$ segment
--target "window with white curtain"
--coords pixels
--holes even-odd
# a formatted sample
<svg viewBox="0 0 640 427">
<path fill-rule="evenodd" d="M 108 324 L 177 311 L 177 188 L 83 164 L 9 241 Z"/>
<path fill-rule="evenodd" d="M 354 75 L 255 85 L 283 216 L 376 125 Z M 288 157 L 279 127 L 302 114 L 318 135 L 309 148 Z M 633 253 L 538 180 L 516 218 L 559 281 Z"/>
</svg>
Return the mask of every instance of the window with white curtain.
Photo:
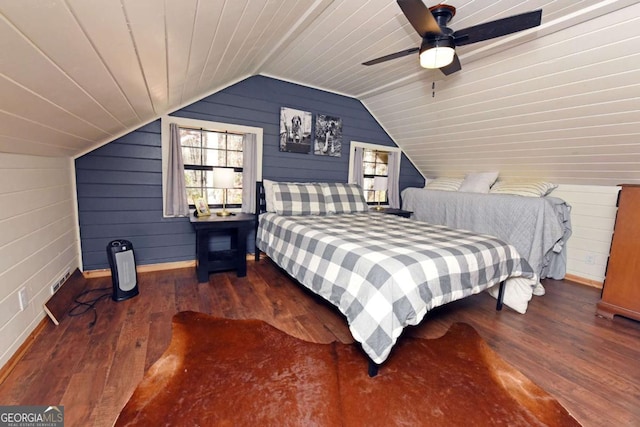
<svg viewBox="0 0 640 427">
<path fill-rule="evenodd" d="M 212 209 L 222 206 L 223 190 L 212 187 L 212 170 L 219 167 L 232 168 L 235 173 L 234 188 L 227 190 L 227 207 L 234 211 L 240 211 L 243 202 L 242 193 L 245 184 L 243 180 L 243 140 L 245 134 L 256 134 L 256 167 L 255 180 L 262 180 L 262 151 L 263 129 L 255 127 L 199 120 L 165 115 L 162 119 L 162 143 L 163 187 L 167 184 L 167 162 L 169 146 L 169 123 L 176 123 L 179 128 L 181 149 L 184 167 L 186 192 L 189 206 L 193 208 L 195 199 L 204 196 Z M 163 202 L 166 210 L 165 192 L 163 188 Z"/>
<path fill-rule="evenodd" d="M 224 167 L 234 170 L 234 188 L 226 190 L 226 207 L 231 208 L 240 208 L 242 204 L 243 134 L 215 131 L 201 128 L 197 129 L 180 127 L 180 139 L 184 166 L 185 182 L 188 202 L 190 207 L 195 207 L 195 199 L 204 196 L 210 207 L 215 208 L 222 207 L 224 190 L 212 186 L 213 180 L 212 176 L 214 168 Z"/>
<path fill-rule="evenodd" d="M 386 204 L 388 200 L 386 191 L 374 191 L 374 183 L 375 177 L 388 177 L 388 171 L 389 153 L 386 151 L 365 148 L 363 152 L 363 184 L 362 186 L 365 193 L 366 199 L 369 204 L 382 203 Z"/>
<path fill-rule="evenodd" d="M 388 183 L 398 182 L 399 176 L 400 149 L 397 147 L 393 147 L 355 141 L 351 141 L 350 148 L 349 173 L 349 183 L 359 183 L 364 191 L 368 204 L 376 204 L 379 202 L 385 204 L 389 202 L 389 191 L 384 192 L 374 191 L 374 181 L 376 176 L 385 177 L 389 178 Z M 391 158 L 390 153 L 398 153 L 395 157 L 396 164 L 395 167 L 390 167 L 389 163 Z M 390 179 L 389 174 L 391 170 L 395 175 L 395 179 Z M 361 159 L 361 165 L 355 165 L 356 159 Z M 361 156 L 356 155 L 356 149 L 361 149 Z M 357 177 L 356 174 L 362 174 Z"/>
</svg>

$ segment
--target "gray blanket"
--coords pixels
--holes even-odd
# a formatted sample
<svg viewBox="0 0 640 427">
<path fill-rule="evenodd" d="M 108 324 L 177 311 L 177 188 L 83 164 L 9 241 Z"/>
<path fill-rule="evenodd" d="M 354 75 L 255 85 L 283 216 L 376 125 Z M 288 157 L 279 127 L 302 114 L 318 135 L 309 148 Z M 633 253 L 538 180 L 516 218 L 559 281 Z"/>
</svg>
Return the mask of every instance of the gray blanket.
<svg viewBox="0 0 640 427">
<path fill-rule="evenodd" d="M 412 218 L 426 222 L 495 236 L 514 246 L 517 250 L 529 263 L 540 279 L 547 277 L 562 279 L 566 271 L 566 252 L 564 244 L 571 234 L 569 207 L 563 200 L 551 197 L 528 197 L 498 194 L 485 194 L 428 190 L 417 188 L 407 188 L 402 193 L 402 208 L 413 212 Z"/>
</svg>

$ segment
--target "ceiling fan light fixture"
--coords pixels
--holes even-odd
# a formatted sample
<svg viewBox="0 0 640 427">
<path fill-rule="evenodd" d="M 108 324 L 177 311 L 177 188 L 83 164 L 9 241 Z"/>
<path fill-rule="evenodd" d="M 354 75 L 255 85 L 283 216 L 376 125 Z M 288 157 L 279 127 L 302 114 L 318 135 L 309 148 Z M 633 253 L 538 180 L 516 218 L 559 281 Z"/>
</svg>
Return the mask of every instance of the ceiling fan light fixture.
<svg viewBox="0 0 640 427">
<path fill-rule="evenodd" d="M 372 65 L 419 53 L 419 61 L 421 66 L 428 69 L 439 69 L 446 77 L 462 69 L 460 60 L 455 50 L 458 47 L 496 38 L 539 26 L 542 18 L 542 9 L 516 15 L 483 23 L 455 31 L 447 26 L 456 13 L 456 8 L 450 5 L 440 3 L 429 8 L 424 4 L 424 0 L 396 0 L 403 13 L 422 40 L 421 46 L 389 54 L 362 63 L 366 66 Z"/>
<path fill-rule="evenodd" d="M 431 41 L 424 41 L 421 47 L 419 55 L 420 59 L 420 64 L 423 68 L 434 69 L 441 68 L 453 62 L 455 51 L 451 42 L 448 38 L 444 39 Z"/>
</svg>

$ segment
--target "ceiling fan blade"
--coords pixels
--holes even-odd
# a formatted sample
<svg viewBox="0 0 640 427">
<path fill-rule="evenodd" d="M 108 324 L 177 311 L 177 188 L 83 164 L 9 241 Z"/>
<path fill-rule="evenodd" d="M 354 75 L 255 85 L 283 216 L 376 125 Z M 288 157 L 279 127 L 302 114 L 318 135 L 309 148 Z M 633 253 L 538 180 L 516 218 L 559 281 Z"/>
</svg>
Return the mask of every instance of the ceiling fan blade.
<svg viewBox="0 0 640 427">
<path fill-rule="evenodd" d="M 407 19 L 422 38 L 428 33 L 442 34 L 440 27 L 428 8 L 424 4 L 421 0 L 396 0 Z"/>
<path fill-rule="evenodd" d="M 460 70 L 461 70 L 461 65 L 458 56 L 454 52 L 454 57 L 452 62 L 448 65 L 440 68 L 440 70 L 443 74 L 448 75 L 452 74 Z"/>
<path fill-rule="evenodd" d="M 419 48 L 413 48 L 390 54 L 362 63 L 362 65 L 367 65 L 365 66 L 374 65 L 383 62 L 395 59 L 406 56 L 419 51 Z"/>
<path fill-rule="evenodd" d="M 541 22 L 542 9 L 530 12 L 521 14 L 481 24 L 456 31 L 453 34 L 455 46 L 460 46 L 478 42 L 502 36 L 538 26 Z"/>
</svg>

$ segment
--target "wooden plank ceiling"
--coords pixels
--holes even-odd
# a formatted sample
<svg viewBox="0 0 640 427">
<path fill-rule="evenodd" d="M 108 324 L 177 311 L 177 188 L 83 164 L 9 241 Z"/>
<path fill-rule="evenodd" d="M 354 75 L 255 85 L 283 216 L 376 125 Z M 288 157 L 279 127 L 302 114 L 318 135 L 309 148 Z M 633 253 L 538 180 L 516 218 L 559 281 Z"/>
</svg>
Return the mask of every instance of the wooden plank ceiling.
<svg viewBox="0 0 640 427">
<path fill-rule="evenodd" d="M 360 65 L 366 60 L 419 45 L 420 39 L 393 0 L 0 0 L 0 152 L 76 157 L 168 113 L 252 75 L 261 74 L 359 98 L 425 176 L 456 175 L 483 170 L 499 170 L 503 176 L 545 178 L 561 183 L 615 185 L 621 182 L 640 183 L 640 1 L 622 0 L 500 0 L 450 0 L 458 10 L 450 25 L 454 30 L 540 8 L 544 9 L 541 27 L 498 39 L 457 48 L 464 69 L 448 77 L 420 68 L 414 55 L 370 67 Z"/>
</svg>

